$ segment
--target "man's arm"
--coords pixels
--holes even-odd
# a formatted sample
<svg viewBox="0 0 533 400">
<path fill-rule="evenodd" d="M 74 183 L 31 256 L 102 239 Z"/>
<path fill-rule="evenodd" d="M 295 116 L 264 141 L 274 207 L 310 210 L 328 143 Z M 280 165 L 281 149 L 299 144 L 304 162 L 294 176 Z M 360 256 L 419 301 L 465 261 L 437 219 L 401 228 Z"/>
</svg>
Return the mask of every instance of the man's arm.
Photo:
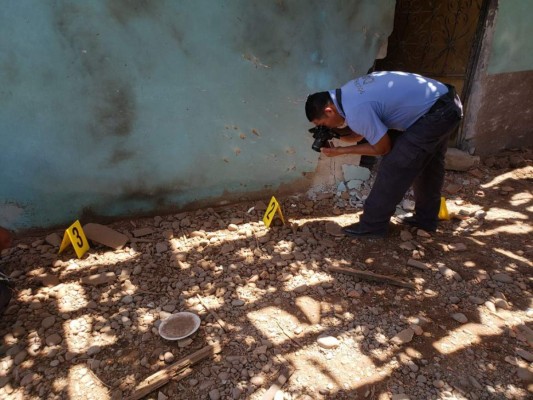
<svg viewBox="0 0 533 400">
<path fill-rule="evenodd" d="M 367 155 L 372 156 L 385 155 L 390 151 L 392 146 L 391 141 L 389 136 L 386 132 L 385 134 L 376 144 L 372 145 L 368 143 L 357 145 L 342 147 L 338 147 L 322 148 L 321 151 L 324 154 L 329 157 L 337 156 L 346 154 Z"/>
<path fill-rule="evenodd" d="M 358 134 L 355 132 L 351 130 L 349 126 L 347 126 L 343 128 L 335 128 L 331 130 L 340 135 L 340 139 L 341 141 L 354 143 L 358 142 L 363 139 L 363 136 Z"/>
</svg>

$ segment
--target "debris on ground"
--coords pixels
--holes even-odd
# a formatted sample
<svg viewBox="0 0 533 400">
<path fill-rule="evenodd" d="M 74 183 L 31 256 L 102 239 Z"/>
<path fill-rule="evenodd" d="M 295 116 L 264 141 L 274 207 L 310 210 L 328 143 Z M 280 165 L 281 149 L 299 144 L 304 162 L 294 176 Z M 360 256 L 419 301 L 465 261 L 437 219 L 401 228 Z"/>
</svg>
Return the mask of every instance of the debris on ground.
<svg viewBox="0 0 533 400">
<path fill-rule="evenodd" d="M 0 267 L 14 283 L 15 293 L 0 323 L 0 399 L 118 399 L 139 396 L 138 389 L 154 376 L 165 375 L 176 362 L 217 343 L 224 345 L 219 351 L 185 368 L 142 393 L 145 399 L 282 399 L 286 400 L 345 399 L 530 399 L 533 392 L 533 337 L 531 187 L 533 172 L 530 149 L 501 152 L 464 172 L 447 172 L 445 186 L 446 204 L 452 219 L 441 222 L 436 232 L 430 233 L 401 225 L 394 219 L 387 239 L 358 240 L 341 235 L 338 228 L 356 222 L 376 173 L 355 188 L 338 191 L 338 186 L 314 191 L 312 199 L 304 196 L 277 197 L 290 224 L 267 227 L 261 222 L 268 200 L 116 222 L 105 226 L 130 240 L 120 249 L 92 242 L 90 250 L 79 260 L 71 248 L 57 255 L 59 232 L 29 235 L 15 241 L 15 246 L 2 252 Z M 172 314 L 189 310 L 202 318 L 198 332 L 176 342 L 163 339 L 158 332 L 159 324 Z M 412 289 L 332 271 L 336 268 L 361 271 L 367 276 L 382 276 L 413 284 Z M 412 191 L 397 209 L 398 216 L 413 210 Z"/>
</svg>

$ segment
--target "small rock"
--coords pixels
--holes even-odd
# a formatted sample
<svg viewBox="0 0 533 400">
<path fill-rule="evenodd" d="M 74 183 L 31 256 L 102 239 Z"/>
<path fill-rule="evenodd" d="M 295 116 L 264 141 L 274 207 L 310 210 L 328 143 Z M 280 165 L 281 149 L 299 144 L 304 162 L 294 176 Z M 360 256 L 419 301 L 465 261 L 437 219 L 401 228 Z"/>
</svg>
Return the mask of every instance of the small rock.
<svg viewBox="0 0 533 400">
<path fill-rule="evenodd" d="M 55 247 L 59 247 L 61 245 L 62 239 L 57 233 L 51 233 L 45 237 L 45 241 L 49 244 Z"/>
<path fill-rule="evenodd" d="M 97 345 L 91 345 L 87 350 L 87 354 L 88 356 L 92 356 L 99 353 L 101 351 L 101 347 Z"/>
<path fill-rule="evenodd" d="M 31 372 L 24 376 L 20 382 L 20 386 L 24 387 L 27 386 L 35 381 L 39 380 L 39 375 L 36 374 L 32 372 Z"/>
<path fill-rule="evenodd" d="M 172 363 L 173 362 L 175 358 L 172 352 L 166 352 L 164 355 L 164 361 L 168 364 Z"/>
<path fill-rule="evenodd" d="M 452 244 L 448 244 L 448 248 L 452 251 L 461 252 L 461 251 L 465 251 L 467 250 L 467 246 L 463 243 L 456 243 Z"/>
<path fill-rule="evenodd" d="M 445 386 L 445 382 L 441 380 L 436 380 L 434 381 L 433 382 L 433 386 L 436 388 L 440 389 L 444 387 Z"/>
<path fill-rule="evenodd" d="M 121 299 L 121 301 L 122 303 L 127 304 L 131 304 L 133 301 L 133 297 L 131 295 L 127 295 L 125 296 Z"/>
<path fill-rule="evenodd" d="M 463 188 L 462 185 L 455 183 L 450 183 L 445 187 L 445 191 L 450 194 L 457 194 Z"/>
<path fill-rule="evenodd" d="M 321 347 L 327 349 L 335 348 L 339 346 L 340 343 L 338 339 L 334 337 L 330 336 L 322 336 L 317 339 L 317 344 Z"/>
<path fill-rule="evenodd" d="M 154 233 L 153 229 L 149 228 L 141 228 L 133 231 L 133 236 L 137 238 L 140 237 L 149 235 Z"/>
<path fill-rule="evenodd" d="M 256 386 L 260 386 L 264 384 L 265 380 L 263 379 L 265 378 L 260 375 L 255 375 L 257 376 L 252 377 L 250 381 L 250 382 Z"/>
<path fill-rule="evenodd" d="M 29 353 L 25 350 L 23 350 L 16 354 L 16 355 L 13 361 L 15 365 L 20 365 L 25 359 L 28 354 Z"/>
<path fill-rule="evenodd" d="M 46 337 L 45 341 L 48 346 L 54 346 L 59 344 L 62 342 L 62 338 L 59 334 L 55 333 Z"/>
<path fill-rule="evenodd" d="M 482 298 L 474 296 L 469 296 L 468 300 L 474 304 L 479 305 L 480 305 L 484 303 L 485 302 Z"/>
<path fill-rule="evenodd" d="M 56 320 L 57 319 L 53 316 L 49 316 L 49 317 L 44 318 L 41 323 L 41 326 L 45 329 L 47 329 L 53 326 Z"/>
<path fill-rule="evenodd" d="M 244 305 L 245 303 L 245 301 L 240 299 L 236 299 L 231 302 L 231 304 L 232 306 L 239 307 Z"/>
<path fill-rule="evenodd" d="M 411 251 L 416 249 L 416 247 L 412 242 L 409 241 L 401 243 L 399 247 L 403 249 Z"/>
<path fill-rule="evenodd" d="M 497 273 L 492 276 L 492 279 L 498 282 L 507 283 L 512 283 L 513 281 L 512 277 L 504 273 Z"/>
<path fill-rule="evenodd" d="M 496 307 L 501 309 L 508 310 L 511 308 L 507 301 L 503 299 L 499 298 L 501 299 L 495 299 L 494 302 L 493 302 Z"/>
<path fill-rule="evenodd" d="M 486 300 L 485 305 L 491 312 L 495 313 L 496 311 L 496 306 L 494 305 L 495 304 L 489 301 L 487 301 Z"/>
<path fill-rule="evenodd" d="M 168 251 L 168 247 L 166 243 L 160 242 L 156 244 L 156 253 L 160 254 Z"/>
<path fill-rule="evenodd" d="M 447 170 L 462 171 L 467 171 L 471 168 L 480 164 L 480 156 L 473 156 L 467 153 L 456 148 L 448 148 L 446 153 L 445 160 L 445 167 Z"/>
<path fill-rule="evenodd" d="M 528 368 L 523 367 L 519 367 L 517 371 L 517 375 L 520 380 L 530 383 L 531 382 L 533 382 L 533 372 Z"/>
<path fill-rule="evenodd" d="M 209 399 L 212 400 L 219 400 L 220 398 L 220 393 L 218 389 L 214 389 L 209 392 Z"/>
<path fill-rule="evenodd" d="M 116 277 L 115 273 L 111 272 L 105 272 L 107 273 L 96 274 L 86 277 L 81 278 L 81 282 L 88 285 L 95 286 L 106 284 L 110 283 L 116 279 Z"/>
<path fill-rule="evenodd" d="M 424 263 L 420 261 L 411 258 L 407 261 L 407 265 L 411 266 L 418 269 L 424 270 L 428 270 L 429 269 L 427 265 L 427 264 Z"/>
<path fill-rule="evenodd" d="M 413 200 L 405 199 L 404 199 L 401 204 L 402 208 L 406 211 L 414 211 L 415 209 L 415 203 Z"/>
<path fill-rule="evenodd" d="M 44 274 L 37 277 L 38 281 L 40 281 L 41 285 L 45 287 L 52 287 L 56 286 L 60 283 L 59 279 L 56 275 L 50 274 Z"/>
<path fill-rule="evenodd" d="M 455 271 L 447 267 L 443 264 L 439 262 L 438 267 L 439 271 L 442 275 L 448 279 L 453 279 L 457 281 L 462 281 L 462 277 Z"/>
<path fill-rule="evenodd" d="M 516 354 L 523 358 L 525 360 L 529 362 L 533 362 L 533 353 L 527 351 L 519 348 L 516 349 Z"/>
<path fill-rule="evenodd" d="M 407 343 L 411 341 L 414 335 L 414 330 L 410 328 L 408 328 L 403 330 L 393 337 L 391 340 L 392 343 L 399 345 Z"/>
<path fill-rule="evenodd" d="M 410 397 L 408 395 L 404 394 L 393 394 L 391 398 L 391 400 L 410 400 Z"/>
<path fill-rule="evenodd" d="M 325 226 L 326 232 L 331 235 L 341 237 L 339 236 L 344 236 L 344 234 L 341 229 L 343 228 L 338 224 L 334 222 L 327 222 Z"/>
<path fill-rule="evenodd" d="M 413 235 L 407 230 L 402 230 L 400 233 L 400 237 L 403 242 L 409 241 L 413 239 Z"/>
<path fill-rule="evenodd" d="M 431 236 L 431 234 L 425 231 L 426 230 L 418 229 L 417 232 L 417 236 L 426 238 L 430 238 Z"/>
<path fill-rule="evenodd" d="M 462 313 L 454 313 L 453 315 L 452 313 L 452 318 L 458 322 L 463 323 L 469 322 L 466 316 Z"/>
</svg>

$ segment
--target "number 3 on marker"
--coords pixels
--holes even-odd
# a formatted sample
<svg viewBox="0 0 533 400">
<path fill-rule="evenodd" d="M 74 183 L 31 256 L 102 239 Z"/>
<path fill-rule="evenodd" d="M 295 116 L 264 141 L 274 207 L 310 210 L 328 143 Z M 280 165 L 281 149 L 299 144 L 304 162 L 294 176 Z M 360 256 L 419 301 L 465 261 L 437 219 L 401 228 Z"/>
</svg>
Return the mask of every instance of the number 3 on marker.
<svg viewBox="0 0 533 400">
<path fill-rule="evenodd" d="M 63 238 L 59 251 L 60 253 L 71 244 L 73 247 L 78 257 L 81 258 L 85 252 L 89 249 L 89 245 L 79 221 L 75 221 L 70 227 L 66 229 Z"/>
</svg>

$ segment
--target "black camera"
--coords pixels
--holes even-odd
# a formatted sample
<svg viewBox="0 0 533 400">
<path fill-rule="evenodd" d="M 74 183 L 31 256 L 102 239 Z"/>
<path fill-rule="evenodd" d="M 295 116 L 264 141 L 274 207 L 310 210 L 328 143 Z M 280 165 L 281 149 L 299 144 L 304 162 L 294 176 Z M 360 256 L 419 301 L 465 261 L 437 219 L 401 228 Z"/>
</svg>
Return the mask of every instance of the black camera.
<svg viewBox="0 0 533 400">
<path fill-rule="evenodd" d="M 339 138 L 340 136 L 329 128 L 322 125 L 320 125 L 313 128 L 309 129 L 309 132 L 312 133 L 314 139 L 315 139 L 312 145 L 312 149 L 320 153 L 322 147 L 329 147 L 329 141 L 335 138 Z"/>
</svg>

